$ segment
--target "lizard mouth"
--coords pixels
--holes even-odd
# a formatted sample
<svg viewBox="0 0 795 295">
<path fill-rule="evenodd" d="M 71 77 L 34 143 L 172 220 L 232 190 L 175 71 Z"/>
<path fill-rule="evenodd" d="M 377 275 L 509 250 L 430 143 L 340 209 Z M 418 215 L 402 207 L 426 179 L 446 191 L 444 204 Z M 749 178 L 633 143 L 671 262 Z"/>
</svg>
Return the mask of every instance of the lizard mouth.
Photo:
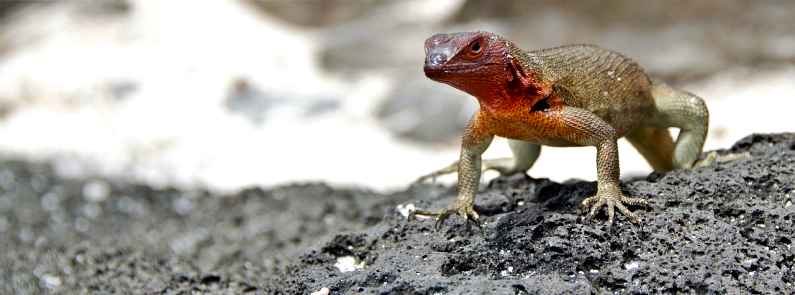
<svg viewBox="0 0 795 295">
<path fill-rule="evenodd" d="M 466 74 L 481 72 L 487 67 L 502 66 L 502 64 L 498 63 L 486 63 L 484 64 L 458 65 L 450 66 L 435 66 L 425 65 L 424 70 L 426 76 L 431 79 L 436 80 L 442 79 L 446 77 L 457 76 L 457 75 Z"/>
</svg>

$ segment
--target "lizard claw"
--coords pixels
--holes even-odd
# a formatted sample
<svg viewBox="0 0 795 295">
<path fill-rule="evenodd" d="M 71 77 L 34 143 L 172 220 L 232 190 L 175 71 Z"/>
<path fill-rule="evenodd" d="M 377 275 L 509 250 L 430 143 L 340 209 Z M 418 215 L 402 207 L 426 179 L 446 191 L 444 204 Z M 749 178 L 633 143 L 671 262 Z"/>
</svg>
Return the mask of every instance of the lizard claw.
<svg viewBox="0 0 795 295">
<path fill-rule="evenodd" d="M 451 211 L 449 210 L 442 210 L 438 215 L 435 222 L 434 227 L 435 230 L 440 230 L 445 220 L 450 217 Z"/>
<path fill-rule="evenodd" d="M 443 224 L 451 215 L 455 214 L 459 215 L 467 220 L 468 224 L 474 224 L 478 227 L 482 234 L 483 228 L 479 218 L 478 213 L 474 209 L 472 205 L 461 205 L 457 204 L 450 208 L 441 210 L 436 212 L 420 210 L 417 210 L 412 213 L 415 215 L 430 216 L 435 216 L 436 221 L 434 227 L 436 231 L 440 230 Z"/>
<path fill-rule="evenodd" d="M 748 159 L 752 157 L 748 152 L 737 153 L 733 153 L 721 155 L 715 151 L 711 151 L 702 159 L 697 161 L 693 163 L 692 168 L 699 168 L 709 166 L 715 163 L 731 162 L 731 161 Z"/>
<path fill-rule="evenodd" d="M 589 197 L 583 200 L 580 206 L 582 211 L 588 211 L 586 218 L 590 220 L 594 218 L 594 217 L 601 207 L 606 206 L 608 219 L 606 224 L 612 225 L 614 218 L 616 208 L 632 222 L 636 224 L 640 223 L 640 219 L 638 215 L 630 211 L 625 205 L 637 205 L 648 206 L 648 202 L 647 199 L 627 197 L 618 191 L 614 192 L 599 192 L 594 196 Z"/>
</svg>

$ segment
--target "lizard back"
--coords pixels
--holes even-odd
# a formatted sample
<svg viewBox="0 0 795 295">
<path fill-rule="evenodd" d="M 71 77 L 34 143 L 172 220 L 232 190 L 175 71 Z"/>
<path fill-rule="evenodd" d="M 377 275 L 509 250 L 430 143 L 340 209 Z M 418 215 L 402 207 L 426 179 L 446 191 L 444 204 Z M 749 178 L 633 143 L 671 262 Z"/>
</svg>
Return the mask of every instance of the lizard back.
<svg viewBox="0 0 795 295">
<path fill-rule="evenodd" d="M 540 69 L 542 80 L 553 82 L 553 94 L 563 98 L 564 104 L 589 110 L 609 123 L 621 134 L 635 127 L 635 125 L 653 112 L 653 99 L 650 93 L 651 81 L 640 66 L 635 62 L 619 53 L 592 45 L 568 45 L 564 46 L 525 52 L 520 58 L 532 68 Z"/>
</svg>

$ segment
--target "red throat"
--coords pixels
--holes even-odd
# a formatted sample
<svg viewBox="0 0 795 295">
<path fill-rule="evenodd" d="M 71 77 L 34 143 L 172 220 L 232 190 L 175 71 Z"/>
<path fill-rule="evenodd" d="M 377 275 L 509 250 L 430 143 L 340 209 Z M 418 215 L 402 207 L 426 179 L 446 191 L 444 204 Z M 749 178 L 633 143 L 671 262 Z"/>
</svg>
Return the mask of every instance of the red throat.
<svg viewBox="0 0 795 295">
<path fill-rule="evenodd" d="M 427 77 L 440 82 L 445 83 L 470 94 L 477 98 L 483 109 L 497 112 L 519 108 L 533 103 L 549 95 L 550 91 L 549 85 L 541 82 L 537 74 L 519 63 L 516 56 L 512 56 L 513 44 L 492 33 L 482 32 L 468 33 L 438 34 L 428 39 L 425 44 L 426 58 L 424 70 Z"/>
<path fill-rule="evenodd" d="M 477 77 L 465 76 L 448 78 L 447 83 L 474 96 L 479 102 L 483 109 L 493 112 L 499 112 L 532 106 L 539 100 L 548 96 L 551 92 L 551 86 L 536 79 L 536 74 L 525 70 L 508 56 L 505 66 L 490 65 L 479 67 Z"/>
</svg>

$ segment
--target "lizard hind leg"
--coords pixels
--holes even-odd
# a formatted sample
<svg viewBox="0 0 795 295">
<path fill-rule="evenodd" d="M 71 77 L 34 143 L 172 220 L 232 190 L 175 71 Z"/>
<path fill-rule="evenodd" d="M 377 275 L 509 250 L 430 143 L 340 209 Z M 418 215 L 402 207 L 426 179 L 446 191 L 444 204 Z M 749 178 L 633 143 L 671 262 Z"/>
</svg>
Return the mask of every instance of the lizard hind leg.
<svg viewBox="0 0 795 295">
<path fill-rule="evenodd" d="M 625 137 L 646 160 L 655 171 L 662 172 L 673 170 L 673 165 L 674 143 L 670 133 L 667 128 L 639 127 L 627 134 Z"/>
<path fill-rule="evenodd" d="M 654 119 L 655 125 L 661 128 L 674 127 L 680 129 L 672 154 L 673 169 L 692 168 L 701 153 L 708 131 L 709 114 L 705 103 L 701 98 L 688 92 L 676 89 L 660 81 L 654 81 L 651 90 L 657 113 Z"/>
<path fill-rule="evenodd" d="M 512 151 L 513 157 L 509 157 L 489 159 L 482 160 L 482 171 L 494 170 L 498 172 L 502 175 L 508 175 L 520 172 L 524 172 L 531 168 L 539 156 L 541 147 L 540 145 L 518 140 L 508 139 L 508 143 Z M 424 182 L 428 180 L 434 180 L 438 177 L 458 172 L 458 160 L 443 168 L 422 176 L 416 182 Z"/>
</svg>

